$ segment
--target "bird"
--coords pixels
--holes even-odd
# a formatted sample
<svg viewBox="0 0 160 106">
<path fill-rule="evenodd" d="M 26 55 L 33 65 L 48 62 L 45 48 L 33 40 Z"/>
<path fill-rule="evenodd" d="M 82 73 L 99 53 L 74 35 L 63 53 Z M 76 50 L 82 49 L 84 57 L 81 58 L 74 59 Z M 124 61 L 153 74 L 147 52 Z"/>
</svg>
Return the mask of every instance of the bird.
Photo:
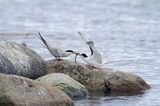
<svg viewBox="0 0 160 106">
<path fill-rule="evenodd" d="M 100 68 L 105 64 L 102 64 L 98 62 L 90 57 L 88 57 L 85 53 L 79 54 L 81 53 L 77 54 L 82 58 L 82 60 L 88 64 L 90 66 L 88 67 L 95 68 Z"/>
<path fill-rule="evenodd" d="M 58 48 L 52 46 L 44 39 L 40 33 L 39 31 L 38 34 L 39 35 L 37 35 L 39 39 L 43 42 L 44 46 L 47 48 L 51 55 L 53 55 L 55 58 L 59 60 L 63 57 L 67 57 L 71 55 L 72 54 L 76 54 L 74 55 L 78 54 L 72 50 L 62 50 Z"/>
<path fill-rule="evenodd" d="M 95 46 L 93 41 L 90 41 L 84 36 L 83 35 L 81 32 L 78 32 L 81 37 L 86 43 L 88 46 L 89 44 L 89 48 L 91 52 L 90 60 L 97 62 L 97 63 L 102 64 L 102 56 L 100 52 L 99 52 Z"/>
<path fill-rule="evenodd" d="M 97 62 L 97 61 L 92 59 L 92 58 L 87 56 L 85 53 L 80 53 L 82 54 L 78 53 L 77 52 L 77 56 L 80 56 L 84 62 L 86 62 L 89 66 L 91 68 L 102 68 L 105 64 L 109 64 L 114 62 L 118 62 L 116 61 L 112 61 L 101 63 Z"/>
</svg>

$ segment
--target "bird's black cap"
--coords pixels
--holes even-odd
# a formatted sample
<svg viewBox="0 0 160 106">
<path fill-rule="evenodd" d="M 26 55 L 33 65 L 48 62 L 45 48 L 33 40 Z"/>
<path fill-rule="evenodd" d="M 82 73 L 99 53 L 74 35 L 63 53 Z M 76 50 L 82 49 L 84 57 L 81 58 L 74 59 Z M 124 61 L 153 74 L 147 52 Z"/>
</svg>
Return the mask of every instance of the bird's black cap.
<svg viewBox="0 0 160 106">
<path fill-rule="evenodd" d="M 75 52 L 72 50 L 67 50 L 64 52 Z"/>
<path fill-rule="evenodd" d="M 88 56 L 85 54 L 83 53 L 81 54 L 82 56 L 87 58 Z"/>
<path fill-rule="evenodd" d="M 89 45 L 94 45 L 94 42 L 93 41 L 92 41 L 85 42 Z"/>
</svg>

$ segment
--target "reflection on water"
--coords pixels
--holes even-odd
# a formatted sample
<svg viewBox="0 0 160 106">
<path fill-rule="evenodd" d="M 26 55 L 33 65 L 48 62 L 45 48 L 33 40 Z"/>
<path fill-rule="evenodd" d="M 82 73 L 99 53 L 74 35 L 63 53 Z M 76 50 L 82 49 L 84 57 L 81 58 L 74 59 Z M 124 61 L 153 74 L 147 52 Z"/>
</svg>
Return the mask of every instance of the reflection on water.
<svg viewBox="0 0 160 106">
<path fill-rule="evenodd" d="M 89 50 L 86 44 L 81 39 L 77 33 L 77 31 L 81 31 L 90 39 L 94 41 L 97 47 L 103 55 L 103 61 L 118 61 L 111 64 L 107 64 L 105 67 L 121 70 L 139 75 L 148 83 L 151 85 L 152 89 L 141 93 L 135 94 L 103 95 L 99 94 L 93 95 L 85 99 L 75 101 L 76 106 L 145 106 L 156 106 L 160 105 L 160 86 L 159 82 L 160 78 L 160 59 L 160 42 L 159 44 L 160 36 L 160 17 L 160 1 L 156 0 L 133 0 L 135 1 L 127 0 L 81 0 L 77 1 L 71 0 L 26 0 L 15 0 L 11 1 L 7 0 L 0 0 L 0 11 L 1 15 L 0 22 L 0 33 L 9 33 L 7 32 L 17 33 L 18 32 L 22 34 L 16 35 L 0 35 L 0 38 L 2 38 L 16 42 L 21 44 L 25 43 L 39 54 L 46 60 L 53 58 L 43 46 L 39 40 L 36 35 L 32 35 L 24 36 L 23 33 L 37 33 L 39 30 L 51 45 L 65 49 L 72 49 L 78 51 L 84 52 L 88 54 Z M 68 59 L 75 59 L 72 56 Z"/>
</svg>

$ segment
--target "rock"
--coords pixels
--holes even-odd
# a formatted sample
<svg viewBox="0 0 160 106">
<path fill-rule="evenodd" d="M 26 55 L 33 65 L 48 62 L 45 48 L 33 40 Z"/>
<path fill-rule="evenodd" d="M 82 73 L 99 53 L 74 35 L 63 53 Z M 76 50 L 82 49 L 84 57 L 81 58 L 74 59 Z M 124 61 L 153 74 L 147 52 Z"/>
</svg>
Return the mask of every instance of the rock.
<svg viewBox="0 0 160 106">
<path fill-rule="evenodd" d="M 81 84 L 69 76 L 65 74 L 59 73 L 51 73 L 53 74 L 49 74 L 41 77 L 37 79 L 38 81 L 47 83 L 57 87 L 63 91 L 67 94 L 73 99 L 78 98 L 83 98 L 87 96 L 88 94 L 88 90 Z"/>
<path fill-rule="evenodd" d="M 150 87 L 143 79 L 136 75 L 127 73 L 126 72 L 116 71 L 115 71 L 111 69 L 102 68 L 104 69 L 91 68 L 85 65 L 81 64 L 77 65 L 73 62 L 68 61 L 64 60 L 60 61 L 55 60 L 52 60 L 48 61 L 48 72 L 51 73 L 58 73 L 56 72 L 68 74 L 70 76 L 81 83 L 82 84 L 90 91 L 110 92 L 140 92 L 140 91 L 149 89 Z"/>
<path fill-rule="evenodd" d="M 38 82 L 30 79 L 15 75 L 10 75 L 0 74 L 0 106 L 73 106 L 73 103 L 71 99 L 65 93 L 58 89 L 50 85 Z"/>
<path fill-rule="evenodd" d="M 47 72 L 47 66 L 43 59 L 33 51 L 26 47 L 12 42 L 10 42 L 0 39 L 0 73 L 14 74 L 17 75 L 27 77 L 33 79 L 37 78 L 46 74 Z"/>
</svg>

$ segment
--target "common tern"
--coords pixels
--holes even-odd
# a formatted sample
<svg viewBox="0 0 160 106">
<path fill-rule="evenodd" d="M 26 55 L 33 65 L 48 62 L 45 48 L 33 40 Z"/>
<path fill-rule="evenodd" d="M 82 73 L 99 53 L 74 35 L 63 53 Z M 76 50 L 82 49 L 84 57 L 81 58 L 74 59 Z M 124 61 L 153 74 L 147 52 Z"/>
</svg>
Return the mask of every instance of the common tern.
<svg viewBox="0 0 160 106">
<path fill-rule="evenodd" d="M 95 68 L 99 68 L 103 66 L 104 65 L 100 63 L 87 56 L 86 54 L 82 53 L 83 54 L 78 54 L 82 59 L 82 60 L 88 64 L 90 66 Z"/>
<path fill-rule="evenodd" d="M 112 63 L 117 61 L 106 62 L 104 63 L 100 63 L 95 60 L 94 60 L 90 57 L 89 57 L 84 53 L 81 54 L 79 53 L 76 54 L 79 55 L 82 59 L 83 61 L 87 63 L 90 67 L 95 68 L 100 68 L 104 66 L 106 64 Z"/>
<path fill-rule="evenodd" d="M 54 47 L 49 44 L 48 43 L 42 36 L 39 31 L 38 34 L 39 35 L 37 35 L 39 39 L 43 42 L 44 46 L 47 48 L 50 53 L 51 54 L 57 59 L 61 59 L 61 57 L 67 57 L 71 55 L 71 54 L 75 54 L 76 56 L 77 52 L 76 54 L 75 52 L 71 50 L 67 50 L 65 51 Z"/>
<path fill-rule="evenodd" d="M 85 42 L 86 42 L 87 46 L 88 44 L 91 52 L 90 60 L 94 61 L 100 64 L 102 64 L 102 56 L 95 46 L 93 41 L 89 41 L 81 32 L 78 32 L 81 37 Z"/>
</svg>

